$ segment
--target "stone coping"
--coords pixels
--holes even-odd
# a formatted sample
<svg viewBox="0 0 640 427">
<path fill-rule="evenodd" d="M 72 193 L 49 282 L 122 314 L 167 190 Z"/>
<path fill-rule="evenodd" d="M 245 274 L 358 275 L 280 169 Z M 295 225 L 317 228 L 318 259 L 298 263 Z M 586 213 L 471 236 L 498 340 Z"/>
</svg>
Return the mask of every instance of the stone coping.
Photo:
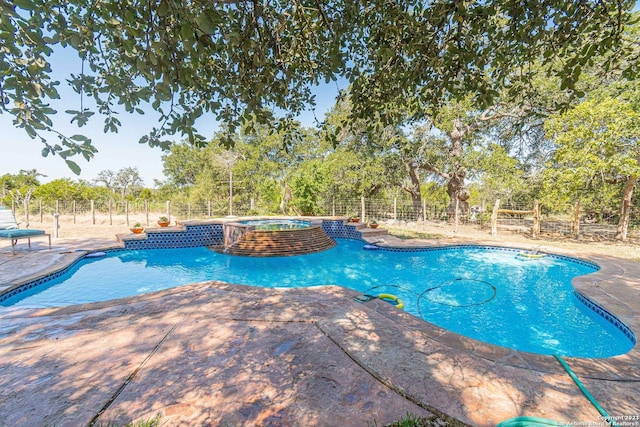
<svg viewBox="0 0 640 427">
<path fill-rule="evenodd" d="M 239 223 L 239 221 L 264 220 L 274 220 L 278 219 L 295 220 L 308 221 L 316 224 L 324 220 L 342 220 L 346 221 L 349 217 L 339 216 L 285 216 L 287 215 L 269 216 L 259 215 L 257 216 L 229 217 L 210 219 L 186 220 L 179 221 L 179 225 L 187 225 L 192 226 L 214 224 Z"/>
<path fill-rule="evenodd" d="M 348 217 L 334 217 L 330 216 L 324 217 L 294 216 L 259 216 L 235 217 L 230 217 L 210 219 L 180 220 L 176 226 L 160 227 L 152 226 L 148 227 L 144 227 L 144 232 L 136 234 L 132 233 L 115 235 L 119 241 L 126 241 L 145 240 L 148 238 L 147 234 L 159 234 L 181 232 L 187 232 L 187 226 L 219 225 L 232 224 L 236 226 L 250 228 L 252 225 L 242 224 L 238 220 L 244 221 L 255 220 L 272 220 L 276 219 L 299 220 L 311 222 L 311 226 L 321 226 L 323 220 L 342 220 L 346 221 Z"/>
<path fill-rule="evenodd" d="M 272 233 L 279 233 L 296 232 L 300 230 L 315 228 L 322 228 L 322 220 L 314 219 L 313 221 L 307 220 L 287 218 L 287 220 L 307 221 L 310 223 L 308 227 L 298 228 L 292 228 L 276 229 L 272 230 L 268 229 L 257 229 L 255 224 L 247 224 L 240 222 L 226 222 L 222 225 L 227 225 L 243 229 L 247 231 L 252 231 L 256 233 L 263 233 L 267 234 Z M 246 221 L 270 220 L 274 220 L 283 219 L 278 217 L 274 218 L 269 218 L 251 219 Z M 195 225 L 206 225 L 201 223 L 194 224 Z"/>
</svg>

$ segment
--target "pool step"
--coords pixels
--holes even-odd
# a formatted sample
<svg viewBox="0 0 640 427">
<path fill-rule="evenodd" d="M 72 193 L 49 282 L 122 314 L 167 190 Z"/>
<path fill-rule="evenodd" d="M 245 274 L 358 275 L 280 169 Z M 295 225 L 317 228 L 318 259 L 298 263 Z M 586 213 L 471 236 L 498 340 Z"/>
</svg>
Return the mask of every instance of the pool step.
<svg viewBox="0 0 640 427">
<path fill-rule="evenodd" d="M 319 226 L 313 226 L 308 228 L 289 230 L 274 231 L 258 230 L 250 231 L 245 234 L 236 242 L 231 246 L 227 248 L 217 247 L 211 249 L 231 255 L 264 257 L 279 256 L 285 256 L 307 254 L 326 250 L 335 246 L 336 242 L 328 236 L 324 230 Z"/>
</svg>

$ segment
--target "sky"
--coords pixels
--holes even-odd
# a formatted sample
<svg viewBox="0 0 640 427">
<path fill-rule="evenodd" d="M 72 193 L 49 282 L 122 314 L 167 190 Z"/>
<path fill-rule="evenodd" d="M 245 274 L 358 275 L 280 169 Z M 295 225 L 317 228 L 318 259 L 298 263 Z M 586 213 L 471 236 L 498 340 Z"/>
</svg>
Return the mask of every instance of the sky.
<svg viewBox="0 0 640 427">
<path fill-rule="evenodd" d="M 60 81 L 59 91 L 61 100 L 51 100 L 51 104 L 59 113 L 53 118 L 55 129 L 68 136 L 79 134 L 89 137 L 98 151 L 89 162 L 80 156 L 71 157 L 82 169 L 80 176 L 74 174 L 59 156 L 42 157 L 41 153 L 44 146 L 39 139 L 31 139 L 23 129 L 16 128 L 13 124 L 13 116 L 6 113 L 0 114 L 0 176 L 7 174 L 18 174 L 20 170 L 34 169 L 46 176 L 38 178 L 42 184 L 60 178 L 79 179 L 93 181 L 102 170 L 116 171 L 126 167 L 137 167 L 146 187 L 154 188 L 154 180 L 164 180 L 161 149 L 138 143 L 139 139 L 158 125 L 158 114 L 150 107 L 144 108 L 146 115 L 128 114 L 123 110 L 118 118 L 122 123 L 118 133 L 103 133 L 104 121 L 97 113 L 90 119 L 89 124 L 80 128 L 70 122 L 71 117 L 63 112 L 67 110 L 80 110 L 80 96 L 67 86 L 66 79 L 71 73 L 79 74 L 81 63 L 75 52 L 69 49 L 58 49 L 48 58 L 54 73 L 52 79 Z M 298 117 L 304 127 L 315 127 L 315 118 L 321 121 L 334 104 L 339 90 L 346 88 L 346 83 L 339 87 L 334 82 L 317 88 L 314 92 L 316 96 L 315 116 L 311 110 Z M 197 128 L 200 134 L 210 138 L 218 128 L 218 124 L 213 117 L 201 117 L 197 123 Z M 54 144 L 59 141 L 55 135 L 45 136 L 49 143 Z M 177 142 L 183 139 L 180 135 L 175 135 L 172 139 Z"/>
</svg>

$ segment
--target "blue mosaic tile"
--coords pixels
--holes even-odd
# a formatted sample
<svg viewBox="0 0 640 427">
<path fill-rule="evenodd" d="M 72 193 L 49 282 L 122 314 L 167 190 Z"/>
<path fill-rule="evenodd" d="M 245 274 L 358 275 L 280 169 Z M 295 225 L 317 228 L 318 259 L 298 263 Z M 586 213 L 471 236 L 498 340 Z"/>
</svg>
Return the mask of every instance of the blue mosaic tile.
<svg viewBox="0 0 640 427">
<path fill-rule="evenodd" d="M 582 302 L 586 306 L 600 316 L 605 320 L 610 323 L 625 335 L 634 345 L 637 343 L 637 339 L 635 335 L 631 329 L 621 321 L 613 314 L 598 304 L 592 301 L 577 291 L 573 291 L 578 300 Z"/>
<path fill-rule="evenodd" d="M 334 238 L 345 238 L 358 240 L 362 240 L 362 233 L 356 230 L 356 226 L 344 223 L 344 221 L 340 220 L 323 220 L 322 228 L 326 232 L 329 237 Z"/>
<path fill-rule="evenodd" d="M 151 232 L 147 234 L 147 238 L 138 240 L 129 240 L 125 241 L 125 248 L 130 249 L 159 249 L 193 247 L 219 245 L 223 243 L 223 237 L 222 224 L 209 224 L 205 225 L 186 226 L 186 231 L 167 232 L 155 233 Z"/>
<path fill-rule="evenodd" d="M 56 272 L 50 274 L 39 278 L 30 282 L 28 282 L 20 286 L 0 295 L 0 302 L 4 301 L 20 293 L 49 281 L 56 279 L 64 275 L 70 271 L 75 265 L 85 259 L 87 254 L 84 256 L 79 258 L 73 261 L 72 263 Z M 126 249 L 110 249 L 103 251 L 108 253 L 122 251 Z"/>
</svg>

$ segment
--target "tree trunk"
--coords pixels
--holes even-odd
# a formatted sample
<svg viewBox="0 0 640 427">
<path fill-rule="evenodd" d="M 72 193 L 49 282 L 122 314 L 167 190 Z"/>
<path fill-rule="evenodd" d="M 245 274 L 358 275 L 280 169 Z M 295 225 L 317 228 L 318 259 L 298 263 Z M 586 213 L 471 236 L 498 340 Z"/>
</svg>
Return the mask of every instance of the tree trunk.
<svg viewBox="0 0 640 427">
<path fill-rule="evenodd" d="M 410 177 L 411 183 L 409 187 L 403 185 L 403 189 L 411 195 L 413 211 L 412 218 L 415 222 L 422 217 L 422 202 L 420 188 L 420 179 L 416 168 L 411 165 L 407 165 L 408 172 Z"/>
<path fill-rule="evenodd" d="M 615 239 L 623 241 L 628 241 L 628 230 L 630 219 L 631 202 L 635 186 L 638 181 L 638 176 L 628 176 L 625 184 L 620 212 L 620 217 Z"/>
<path fill-rule="evenodd" d="M 284 214 L 288 214 L 290 212 L 291 202 L 293 198 L 291 189 L 286 182 L 283 189 L 281 198 L 281 202 L 279 208 L 280 213 Z"/>
<path fill-rule="evenodd" d="M 448 134 L 451 142 L 451 146 L 449 152 L 449 159 L 455 159 L 461 157 L 463 149 L 463 139 L 468 131 L 468 129 L 462 122 L 459 118 L 455 118 L 453 124 L 453 128 Z"/>
<path fill-rule="evenodd" d="M 450 164 L 454 165 L 451 174 L 447 183 L 447 191 L 450 201 L 447 212 L 450 223 L 454 218 L 457 223 L 458 218 L 467 216 L 469 205 L 467 201 L 469 197 L 469 193 L 465 186 L 465 180 L 467 172 L 466 168 L 460 165 L 460 161 L 463 151 L 463 140 L 469 129 L 464 124 L 460 118 L 455 118 L 453 124 L 453 129 L 448 133 L 451 143 L 449 154 Z"/>
<path fill-rule="evenodd" d="M 468 211 L 469 205 L 467 201 L 469 197 L 469 193 L 465 186 L 465 181 L 467 170 L 463 167 L 459 167 L 451 176 L 447 184 L 447 190 L 450 200 L 449 206 L 446 208 L 450 223 L 455 217 L 466 217 Z"/>
<path fill-rule="evenodd" d="M 497 226 L 498 212 L 500 204 L 500 199 L 497 199 L 494 205 L 492 212 L 491 221 L 491 225 L 492 235 L 493 237 L 497 236 Z"/>
</svg>

